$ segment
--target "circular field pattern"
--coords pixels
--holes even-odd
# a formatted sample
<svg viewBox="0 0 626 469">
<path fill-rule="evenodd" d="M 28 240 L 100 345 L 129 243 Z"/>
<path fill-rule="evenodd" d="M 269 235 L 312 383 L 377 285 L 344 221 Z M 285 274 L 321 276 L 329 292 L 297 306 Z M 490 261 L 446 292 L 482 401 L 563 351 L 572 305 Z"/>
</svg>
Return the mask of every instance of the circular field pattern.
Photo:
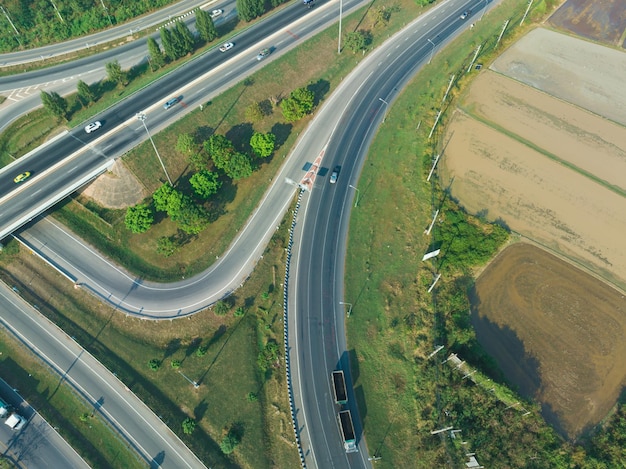
<svg viewBox="0 0 626 469">
<path fill-rule="evenodd" d="M 477 280 L 474 293 L 472 319 L 479 340 L 490 355 L 494 357 L 507 379 L 523 396 L 540 401 L 544 417 L 565 436 L 575 439 L 603 419 L 616 401 L 626 381 L 626 300 L 624 296 L 604 283 L 537 247 L 524 243 L 517 243 L 504 250 Z"/>
</svg>

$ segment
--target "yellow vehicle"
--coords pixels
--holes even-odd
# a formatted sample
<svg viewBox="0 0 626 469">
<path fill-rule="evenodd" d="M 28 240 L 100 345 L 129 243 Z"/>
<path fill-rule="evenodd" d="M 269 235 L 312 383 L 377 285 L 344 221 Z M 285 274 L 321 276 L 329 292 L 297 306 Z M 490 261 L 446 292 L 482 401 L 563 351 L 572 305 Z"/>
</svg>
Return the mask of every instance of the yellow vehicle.
<svg viewBox="0 0 626 469">
<path fill-rule="evenodd" d="M 14 183 L 20 183 L 24 181 L 30 177 L 31 173 L 27 171 L 25 172 L 20 174 L 14 178 Z"/>
</svg>

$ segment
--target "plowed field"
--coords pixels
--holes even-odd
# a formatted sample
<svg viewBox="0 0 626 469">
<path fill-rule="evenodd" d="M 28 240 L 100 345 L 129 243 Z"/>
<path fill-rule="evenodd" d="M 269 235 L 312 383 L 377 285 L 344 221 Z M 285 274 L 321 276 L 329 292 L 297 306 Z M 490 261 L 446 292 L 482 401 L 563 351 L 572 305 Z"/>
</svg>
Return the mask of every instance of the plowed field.
<svg viewBox="0 0 626 469">
<path fill-rule="evenodd" d="M 601 420 L 614 404 L 626 382 L 626 298 L 610 287 L 544 251 L 526 243 L 517 243 L 505 249 L 483 273 L 477 281 L 472 318 L 479 341 L 495 359 L 509 380 L 518 386 L 521 393 L 542 403 L 544 416 L 562 433 L 574 438 Z"/>
</svg>

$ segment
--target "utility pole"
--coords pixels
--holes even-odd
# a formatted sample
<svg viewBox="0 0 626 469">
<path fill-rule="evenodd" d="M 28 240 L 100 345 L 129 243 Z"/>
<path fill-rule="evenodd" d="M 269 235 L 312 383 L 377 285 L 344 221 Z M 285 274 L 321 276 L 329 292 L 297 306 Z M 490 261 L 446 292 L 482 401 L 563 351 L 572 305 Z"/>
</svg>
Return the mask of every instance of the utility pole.
<svg viewBox="0 0 626 469">
<path fill-rule="evenodd" d="M 506 20 L 504 23 L 503 27 L 497 40 L 495 47 L 498 45 L 505 31 L 506 27 L 507 27 L 510 20 Z"/>
<path fill-rule="evenodd" d="M 154 149 L 158 159 L 164 171 L 170 186 L 174 186 L 173 185 L 172 181 L 168 173 L 162 160 L 155 144 L 145 122 L 147 117 L 144 113 L 139 113 L 136 115 L 137 119 L 141 121 L 146 131 Z"/>
<path fill-rule="evenodd" d="M 479 45 L 471 62 L 468 68 L 467 73 L 469 73 L 481 49 L 482 45 Z"/>
<path fill-rule="evenodd" d="M 342 20 L 342 14 L 343 0 L 340 0 L 339 17 L 339 26 L 338 45 L 338 54 L 341 53 L 341 40 Z"/>
<path fill-rule="evenodd" d="M 349 303 L 340 301 L 339 304 L 342 305 L 347 305 L 349 308 L 347 313 L 347 317 L 350 317 L 352 309 L 352 303 Z"/>
<path fill-rule="evenodd" d="M 520 26 L 522 25 L 525 19 L 528 14 L 533 2 L 533 0 L 529 0 L 529 3 L 527 8 L 523 16 L 523 17 L 520 22 Z"/>
<path fill-rule="evenodd" d="M 65 23 L 65 22 L 58 9 L 55 3 L 51 0 L 50 1 L 53 6 L 55 10 L 55 11 L 62 22 Z"/>
<path fill-rule="evenodd" d="M 108 9 L 104 4 L 103 0 L 100 0 L 102 6 L 106 13 L 110 23 L 110 26 L 112 26 L 112 21 L 110 16 L 108 12 Z"/>
<path fill-rule="evenodd" d="M 446 91 L 442 100 L 442 104 L 444 102 L 450 90 L 453 83 L 453 81 L 455 77 L 455 75 L 452 75 L 448 86 Z"/>
</svg>

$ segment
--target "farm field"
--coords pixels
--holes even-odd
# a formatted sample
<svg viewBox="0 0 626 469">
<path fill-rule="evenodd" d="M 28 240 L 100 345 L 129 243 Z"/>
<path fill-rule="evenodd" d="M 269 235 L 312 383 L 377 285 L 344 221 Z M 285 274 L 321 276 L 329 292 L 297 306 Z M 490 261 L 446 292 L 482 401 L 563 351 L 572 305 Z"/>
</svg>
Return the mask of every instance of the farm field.
<svg viewBox="0 0 626 469">
<path fill-rule="evenodd" d="M 494 357 L 509 380 L 517 385 L 521 395 L 541 401 L 544 416 L 556 429 L 573 439 L 597 423 L 607 414 L 618 398 L 626 377 L 626 362 L 622 359 L 626 354 L 626 300 L 624 296 L 607 285 L 541 249 L 526 243 L 517 243 L 505 249 L 482 274 L 476 283 L 472 320 L 478 338 L 488 352 Z"/>
<path fill-rule="evenodd" d="M 477 280 L 473 319 L 479 340 L 497 362 L 509 381 L 524 395 L 541 403 L 544 416 L 561 433 L 575 440 L 603 419 L 614 405 L 626 378 L 626 368 L 621 366 L 626 325 L 626 304 L 619 289 L 626 290 L 626 248 L 623 242 L 626 225 L 626 98 L 621 70 L 626 69 L 626 53 L 539 28 L 512 45 L 488 70 L 483 70 L 460 99 L 445 136 L 440 171 L 442 182 L 469 212 L 504 223 L 513 231 L 562 258 L 524 244 L 507 248 Z"/>
<path fill-rule="evenodd" d="M 626 47 L 626 0 L 604 0 L 600 2 L 590 2 L 586 0 L 567 0 L 551 17 L 549 22 L 555 27 L 573 32 L 577 35 L 601 42 Z"/>
</svg>

